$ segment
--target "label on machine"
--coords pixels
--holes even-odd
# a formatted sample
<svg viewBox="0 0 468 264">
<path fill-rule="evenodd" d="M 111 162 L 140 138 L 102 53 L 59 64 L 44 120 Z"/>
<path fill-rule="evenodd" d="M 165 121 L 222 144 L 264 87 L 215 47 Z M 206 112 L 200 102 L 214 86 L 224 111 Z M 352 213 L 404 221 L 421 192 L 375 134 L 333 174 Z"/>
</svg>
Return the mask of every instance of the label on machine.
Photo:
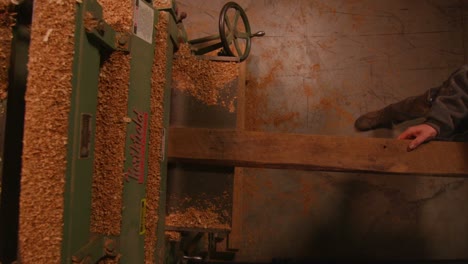
<svg viewBox="0 0 468 264">
<path fill-rule="evenodd" d="M 134 10 L 133 25 L 133 33 L 140 38 L 145 41 L 151 44 L 153 42 L 154 20 L 154 9 L 147 3 L 143 0 L 135 0 Z"/>
<path fill-rule="evenodd" d="M 147 142 L 148 120 L 148 112 L 140 112 L 134 109 L 135 118 L 132 118 L 135 128 L 135 133 L 130 135 L 131 144 L 130 146 L 131 166 L 126 169 L 125 178 L 128 182 L 130 178 L 131 179 L 137 180 L 139 184 L 143 184 L 145 181 L 145 174 L 146 152 Z"/>
<path fill-rule="evenodd" d="M 140 205 L 140 224 L 139 233 L 140 235 L 144 235 L 146 231 L 146 199 L 142 199 Z"/>
</svg>

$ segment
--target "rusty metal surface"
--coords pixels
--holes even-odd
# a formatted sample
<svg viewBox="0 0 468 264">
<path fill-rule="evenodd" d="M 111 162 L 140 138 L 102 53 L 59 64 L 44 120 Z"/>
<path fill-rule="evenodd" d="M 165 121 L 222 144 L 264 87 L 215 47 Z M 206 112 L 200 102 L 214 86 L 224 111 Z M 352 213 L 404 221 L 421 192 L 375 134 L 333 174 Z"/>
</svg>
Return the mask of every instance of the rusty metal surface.
<svg viewBox="0 0 468 264">
<path fill-rule="evenodd" d="M 445 80 L 452 71 L 467 61 L 467 0 L 461 0 L 299 0 L 295 1 L 279 0 L 239 0 L 239 4 L 246 10 L 253 31 L 264 30 L 266 37 L 253 40 L 251 55 L 247 61 L 246 128 L 252 130 L 289 132 L 366 137 L 394 137 L 410 123 L 402 124 L 392 131 L 383 129 L 365 133 L 357 133 L 353 127 L 354 119 L 362 114 L 411 95 L 419 94 Z M 453 259 L 468 258 L 468 228 L 467 183 L 459 179 L 388 177 L 381 175 L 342 174 L 250 169 L 245 171 L 242 188 L 243 196 L 242 203 L 233 205 L 242 208 L 242 246 L 237 255 L 239 261 L 268 261 L 275 257 L 351 259 L 365 258 L 378 259 Z M 219 11 L 225 1 L 180 0 L 179 9 L 189 12 L 185 24 L 190 39 L 214 32 Z"/>
</svg>

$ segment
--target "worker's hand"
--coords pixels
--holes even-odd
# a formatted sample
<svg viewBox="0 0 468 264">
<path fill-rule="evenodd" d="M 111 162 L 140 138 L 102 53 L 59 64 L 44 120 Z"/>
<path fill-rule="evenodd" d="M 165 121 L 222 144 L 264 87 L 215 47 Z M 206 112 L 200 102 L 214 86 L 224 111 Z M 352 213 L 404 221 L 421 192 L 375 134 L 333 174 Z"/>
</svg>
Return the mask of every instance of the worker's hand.
<svg viewBox="0 0 468 264">
<path fill-rule="evenodd" d="M 437 136 L 437 130 L 431 126 L 426 124 L 422 124 L 410 127 L 403 132 L 403 133 L 398 136 L 398 139 L 402 140 L 405 139 L 412 139 L 412 140 L 408 146 L 408 151 L 411 151 L 415 149 L 420 145 L 425 142 L 429 141 L 433 139 Z"/>
</svg>

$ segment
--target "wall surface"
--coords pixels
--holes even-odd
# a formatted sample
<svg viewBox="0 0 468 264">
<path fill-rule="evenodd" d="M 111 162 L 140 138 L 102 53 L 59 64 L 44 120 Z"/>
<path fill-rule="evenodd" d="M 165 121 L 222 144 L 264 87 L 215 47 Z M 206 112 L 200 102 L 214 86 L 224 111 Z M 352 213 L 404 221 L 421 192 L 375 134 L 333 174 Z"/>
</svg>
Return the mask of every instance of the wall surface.
<svg viewBox="0 0 468 264">
<path fill-rule="evenodd" d="M 253 40 L 251 55 L 247 61 L 246 122 L 247 129 L 253 130 L 367 137 L 394 137 L 409 124 L 398 125 L 393 131 L 383 129 L 365 133 L 355 132 L 353 122 L 359 115 L 412 95 L 421 94 L 427 89 L 441 84 L 452 71 L 467 61 L 467 1 L 457 0 L 239 0 L 239 4 L 246 10 L 253 31 L 264 30 L 267 36 Z M 256 169 L 246 170 L 240 188 L 243 197 L 235 206 L 241 209 L 241 225 L 238 260 L 261 261 L 276 258 L 354 259 L 358 258 L 397 259 L 468 259 L 468 185 L 464 179 L 360 174 L 326 173 Z M 189 14 L 184 23 L 190 39 L 217 33 L 218 15 L 225 1 L 179 0 L 179 9 Z"/>
</svg>

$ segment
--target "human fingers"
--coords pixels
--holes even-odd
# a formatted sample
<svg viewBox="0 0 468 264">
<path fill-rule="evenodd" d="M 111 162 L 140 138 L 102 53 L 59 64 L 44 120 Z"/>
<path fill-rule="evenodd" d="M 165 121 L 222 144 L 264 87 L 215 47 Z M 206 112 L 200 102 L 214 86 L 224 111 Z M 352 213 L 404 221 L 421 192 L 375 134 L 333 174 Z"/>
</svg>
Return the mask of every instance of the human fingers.
<svg viewBox="0 0 468 264">
<path fill-rule="evenodd" d="M 415 127 L 414 126 L 414 131 L 413 135 L 414 135 L 413 139 L 408 146 L 408 151 L 411 151 L 415 149 L 423 143 L 431 140 L 436 137 L 437 133 L 437 132 L 433 127 L 426 124 L 422 124 Z"/>
<path fill-rule="evenodd" d="M 412 139 L 416 137 L 417 136 L 416 131 L 414 127 L 411 127 L 407 129 L 398 136 L 397 139 L 401 140 L 408 139 Z"/>
<path fill-rule="evenodd" d="M 408 151 L 411 151 L 415 149 L 423 143 L 429 140 L 431 135 L 423 133 L 421 134 L 420 134 L 413 139 L 408 146 Z"/>
</svg>

